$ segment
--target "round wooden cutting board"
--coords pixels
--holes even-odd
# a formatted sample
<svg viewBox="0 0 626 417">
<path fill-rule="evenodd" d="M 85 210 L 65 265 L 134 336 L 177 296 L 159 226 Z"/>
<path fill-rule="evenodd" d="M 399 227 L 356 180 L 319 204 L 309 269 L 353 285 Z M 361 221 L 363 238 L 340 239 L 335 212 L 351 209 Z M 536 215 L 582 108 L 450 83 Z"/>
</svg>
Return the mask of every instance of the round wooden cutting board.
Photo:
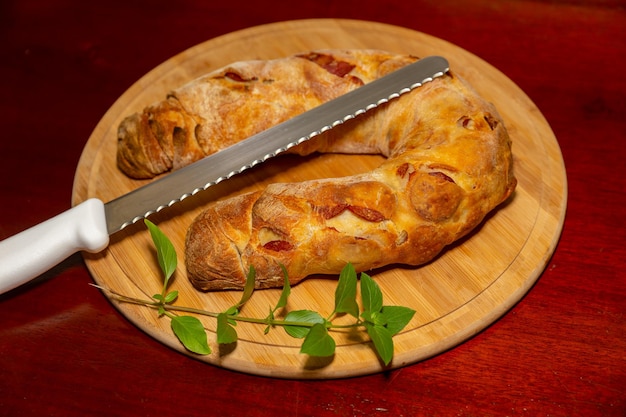
<svg viewBox="0 0 626 417">
<path fill-rule="evenodd" d="M 168 91 L 207 72 L 235 61 L 277 58 L 312 49 L 337 48 L 381 49 L 420 56 L 443 55 L 449 60 L 452 70 L 463 76 L 487 99 L 496 105 L 508 128 L 512 139 L 516 173 L 519 183 L 514 195 L 493 213 L 468 237 L 448 248 L 432 262 L 419 268 L 394 267 L 370 272 L 383 291 L 385 304 L 408 306 L 418 311 L 404 331 L 394 337 L 395 355 L 389 367 L 383 367 L 366 336 L 337 332 L 332 333 L 337 343 L 336 354 L 329 358 L 315 358 L 299 353 L 301 340 L 291 338 L 279 327 L 264 335 L 264 326 L 242 323 L 237 326 L 239 340 L 234 346 L 217 346 L 215 335 L 216 322 L 210 318 L 201 318 L 208 331 L 212 355 L 200 356 L 187 352 L 171 332 L 169 318 L 158 318 L 156 310 L 111 300 L 113 304 L 135 325 L 171 348 L 211 364 L 252 374 L 288 378 L 336 378 L 368 374 L 399 367 L 431 357 L 464 341 L 498 319 L 528 291 L 543 271 L 558 241 L 563 224 L 567 197 L 565 168 L 556 138 L 539 110 L 515 84 L 492 66 L 457 46 L 425 34 L 403 28 L 371 22 L 329 19 L 281 22 L 242 30 L 207 41 L 172 58 L 144 76 L 121 96 L 100 121 L 87 143 L 77 169 L 73 191 L 73 205 L 93 196 L 106 202 L 143 184 L 125 177 L 115 166 L 117 126 L 123 118 L 164 97 Z M 193 289 L 187 279 L 182 257 L 186 230 L 194 217 L 211 201 L 262 187 L 267 183 L 346 175 L 369 171 L 381 163 L 381 156 L 320 155 L 305 158 L 278 157 L 151 217 L 174 243 L 179 257 L 179 267 L 169 288 L 179 290 L 178 304 L 219 313 L 237 302 L 242 294 L 236 291 L 201 293 Z M 98 254 L 83 254 L 96 283 L 128 296 L 146 299 L 161 291 L 162 280 L 151 241 L 144 224 L 140 222 L 112 236 L 110 247 Z M 293 287 L 287 309 L 312 309 L 326 317 L 333 309 L 336 280 L 315 276 Z M 259 290 L 243 308 L 242 315 L 263 318 L 278 299 L 281 290 Z"/>
</svg>

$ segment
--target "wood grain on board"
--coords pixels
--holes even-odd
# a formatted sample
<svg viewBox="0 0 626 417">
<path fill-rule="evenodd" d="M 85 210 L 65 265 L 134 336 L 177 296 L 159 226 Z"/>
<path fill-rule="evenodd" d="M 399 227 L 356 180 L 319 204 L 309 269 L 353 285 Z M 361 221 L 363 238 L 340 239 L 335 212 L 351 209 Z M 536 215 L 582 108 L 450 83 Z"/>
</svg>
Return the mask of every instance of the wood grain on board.
<svg viewBox="0 0 626 417">
<path fill-rule="evenodd" d="M 506 124 L 512 140 L 518 186 L 514 195 L 486 219 L 474 233 L 446 250 L 432 262 L 419 268 L 389 267 L 371 273 L 380 286 L 387 304 L 405 305 L 416 310 L 416 315 L 403 332 L 394 338 L 395 354 L 390 369 L 425 359 L 462 342 L 495 321 L 525 294 L 542 272 L 557 243 L 563 223 L 567 197 L 565 170 L 560 150 L 553 132 L 541 113 L 523 91 L 493 66 L 455 45 L 422 33 L 390 25 L 354 20 L 319 19 L 275 23 L 239 31 L 210 40 L 173 57 L 141 78 L 116 101 L 96 127 L 85 148 L 76 172 L 73 196 L 73 204 L 95 197 L 108 201 L 145 183 L 128 179 L 115 166 L 117 126 L 123 118 L 164 97 L 168 91 L 209 71 L 235 61 L 254 59 L 271 59 L 313 49 L 340 48 L 372 48 L 421 56 L 442 55 L 448 59 L 453 70 L 465 78 L 486 98 L 495 104 Z M 171 332 L 169 320 L 157 317 L 156 311 L 147 308 L 114 302 L 117 308 L 139 328 L 170 347 L 212 364 L 248 373 L 286 378 L 335 378 L 375 373 L 384 369 L 366 338 L 333 331 L 338 347 L 332 358 L 311 358 L 299 353 L 300 340 L 292 339 L 279 328 L 263 335 L 263 326 L 238 324 L 239 339 L 234 349 L 220 350 L 215 343 L 213 319 L 202 318 L 214 353 L 202 357 L 186 352 Z M 185 233 L 192 219 L 214 200 L 259 188 L 269 183 L 348 175 L 373 169 L 382 161 L 380 156 L 328 154 L 302 158 L 281 156 L 150 217 L 173 241 L 179 255 L 179 267 L 170 288 L 180 291 L 178 304 L 219 312 L 238 301 L 240 292 L 199 293 L 188 283 L 182 259 Z M 97 283 L 129 296 L 145 298 L 161 291 L 161 280 L 150 238 L 140 222 L 114 235 L 108 249 L 98 255 L 84 254 L 86 263 Z M 312 309 L 324 314 L 333 310 L 335 281 L 326 277 L 314 277 L 293 287 L 288 309 Z M 242 312 L 245 316 L 264 317 L 279 296 L 280 290 L 257 290 Z"/>
</svg>

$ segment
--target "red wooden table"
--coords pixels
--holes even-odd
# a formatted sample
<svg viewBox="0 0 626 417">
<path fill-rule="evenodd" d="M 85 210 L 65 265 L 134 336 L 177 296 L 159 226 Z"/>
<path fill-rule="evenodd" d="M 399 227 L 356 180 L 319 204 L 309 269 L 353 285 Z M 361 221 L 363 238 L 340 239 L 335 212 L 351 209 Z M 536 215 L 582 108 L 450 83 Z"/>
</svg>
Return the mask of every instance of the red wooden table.
<svg viewBox="0 0 626 417">
<path fill-rule="evenodd" d="M 455 1 L 317 2 L 312 0 L 241 3 L 198 1 L 167 2 L 163 1 L 53 2 L 29 0 L 0 3 L 0 119 L 3 129 L 0 142 L 0 240 L 69 208 L 74 172 L 84 144 L 102 115 L 135 80 L 173 55 L 205 40 L 239 29 L 277 21 L 325 17 L 373 20 L 418 30 L 452 42 L 491 63 L 521 87 L 543 112 L 560 142 L 568 174 L 569 197 L 567 217 L 559 246 L 536 285 L 509 313 L 470 340 L 429 360 L 393 371 L 364 377 L 325 381 L 284 380 L 248 375 L 215 367 L 176 353 L 143 333 L 118 312 L 99 291 L 88 285 L 92 280 L 80 256 L 76 254 L 29 285 L 0 296 L 0 415 L 15 416 L 155 415 L 406 416 L 431 415 L 489 416 L 493 415 L 626 416 L 626 233 L 622 224 L 626 211 L 626 133 L 626 6 L 620 0 L 574 1 Z"/>
</svg>

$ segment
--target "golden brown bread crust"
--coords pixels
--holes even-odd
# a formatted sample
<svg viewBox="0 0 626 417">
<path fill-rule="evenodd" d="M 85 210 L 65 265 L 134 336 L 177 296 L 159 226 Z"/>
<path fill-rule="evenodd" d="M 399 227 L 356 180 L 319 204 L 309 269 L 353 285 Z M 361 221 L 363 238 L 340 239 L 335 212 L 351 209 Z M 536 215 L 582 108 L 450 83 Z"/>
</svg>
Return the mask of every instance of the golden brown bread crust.
<svg viewBox="0 0 626 417">
<path fill-rule="evenodd" d="M 190 281 L 200 290 L 242 288 L 251 265 L 257 270 L 257 288 L 282 286 L 283 274 L 279 264 L 285 265 L 292 285 L 312 274 L 336 274 L 350 261 L 357 270 L 367 270 L 391 264 L 420 265 L 432 259 L 446 246 L 473 230 L 488 213 L 512 193 L 516 184 L 512 166 L 511 144 L 504 124 L 496 110 L 453 72 L 297 147 L 295 151 L 304 154 L 316 151 L 329 152 L 380 153 L 389 157 L 380 167 L 369 173 L 344 178 L 317 180 L 294 184 L 273 184 L 263 190 L 215 203 L 195 219 L 188 231 L 186 243 L 186 264 Z M 210 77 L 175 94 L 179 101 L 212 101 L 212 110 L 221 117 L 233 101 L 247 110 L 230 121 L 210 120 L 205 115 L 199 138 L 209 130 L 213 136 L 231 122 L 235 128 L 228 133 L 240 139 L 380 76 L 415 59 L 407 56 L 395 56 L 375 51 L 326 51 L 305 59 L 292 57 L 283 60 L 234 64 L 223 71 L 238 71 L 240 82 Z M 262 111 L 257 108 L 256 100 L 268 100 Z M 256 86 L 263 80 L 273 80 L 265 86 Z M 231 140 L 222 136 L 227 146 Z"/>
<path fill-rule="evenodd" d="M 399 56 L 377 51 L 313 52 L 276 60 L 237 62 L 217 70 L 169 93 L 166 99 L 147 107 L 141 112 L 132 115 L 123 120 L 118 129 L 117 165 L 127 175 L 136 179 L 148 178 L 180 168 L 294 116 L 384 75 L 415 60 L 408 56 Z M 350 152 L 361 149 L 358 142 L 345 141 L 345 151 Z M 300 154 L 312 151 L 318 145 L 309 145 L 298 150 Z"/>
<path fill-rule="evenodd" d="M 279 264 L 284 264 L 293 285 L 311 274 L 338 273 L 348 261 L 361 271 L 395 263 L 417 265 L 430 261 L 446 246 L 474 229 L 489 211 L 507 198 L 515 188 L 509 136 L 496 110 L 453 72 L 289 151 L 304 155 L 313 152 L 379 153 L 389 157 L 380 167 L 369 173 L 338 179 L 317 180 L 296 184 L 273 184 L 263 190 L 216 203 L 195 219 L 187 232 L 186 263 L 190 281 L 201 290 L 242 288 L 250 265 L 257 269 L 257 288 L 281 286 L 283 277 Z M 359 51 L 319 51 L 278 60 L 241 62 L 229 65 L 170 93 L 167 98 L 124 120 L 119 128 L 118 167 L 131 177 L 148 178 L 188 164 L 416 60 L 415 57 L 363 50 Z"/>
</svg>

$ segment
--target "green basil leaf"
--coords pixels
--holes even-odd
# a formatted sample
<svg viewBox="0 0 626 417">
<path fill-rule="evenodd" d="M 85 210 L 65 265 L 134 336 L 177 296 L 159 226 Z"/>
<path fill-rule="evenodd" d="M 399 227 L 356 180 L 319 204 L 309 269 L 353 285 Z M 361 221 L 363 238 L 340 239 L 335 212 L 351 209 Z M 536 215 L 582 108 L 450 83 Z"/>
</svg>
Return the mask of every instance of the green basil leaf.
<svg viewBox="0 0 626 417">
<path fill-rule="evenodd" d="M 361 315 L 361 318 L 366 322 L 371 323 L 369 324 L 384 326 L 387 324 L 387 320 L 385 316 L 381 312 L 373 311 L 374 312 L 365 310 Z"/>
<path fill-rule="evenodd" d="M 286 306 L 288 298 L 290 294 L 291 289 L 290 284 L 288 277 L 286 268 L 281 263 L 281 267 L 283 271 L 284 279 L 283 288 L 279 299 L 275 307 L 274 311 L 275 311 Z"/>
<path fill-rule="evenodd" d="M 217 336 L 217 340 L 218 344 L 228 344 L 233 343 L 237 341 L 237 333 L 235 329 L 229 322 L 228 316 L 224 313 L 220 313 L 217 317 L 217 331 L 216 329 Z"/>
<path fill-rule="evenodd" d="M 384 316 L 386 320 L 386 328 L 391 332 L 392 336 L 400 332 L 411 320 L 416 312 L 408 307 L 398 306 L 382 306 L 381 312 Z"/>
<path fill-rule="evenodd" d="M 341 271 L 335 293 L 335 313 L 346 313 L 351 315 L 356 318 L 358 318 L 359 312 L 359 307 L 356 301 L 357 279 L 357 275 L 352 264 L 348 263 Z"/>
<path fill-rule="evenodd" d="M 374 324 L 371 312 L 368 310 L 366 310 L 361 313 L 361 319 L 365 322 L 372 324 Z"/>
<path fill-rule="evenodd" d="M 325 321 L 319 313 L 308 310 L 298 310 L 289 312 L 285 318 L 285 322 L 298 323 L 323 324 Z M 295 338 L 302 338 L 306 337 L 312 326 L 304 326 L 288 324 L 284 326 L 285 331 L 291 336 Z"/>
<path fill-rule="evenodd" d="M 189 316 L 176 316 L 171 319 L 171 326 L 174 333 L 184 346 L 188 350 L 197 354 L 206 355 L 211 353 L 211 349 L 208 345 L 206 333 L 202 323 L 197 318 Z"/>
<path fill-rule="evenodd" d="M 165 287 L 167 287 L 167 283 L 169 279 L 175 271 L 177 266 L 177 258 L 174 246 L 166 235 L 153 223 L 147 219 L 143 219 L 149 231 L 157 251 L 157 257 L 159 265 L 165 277 Z"/>
<path fill-rule="evenodd" d="M 239 310 L 237 305 L 236 305 L 228 308 L 224 313 L 225 315 L 230 316 L 235 316 L 239 314 Z"/>
<path fill-rule="evenodd" d="M 164 299 L 163 299 L 165 303 L 169 304 L 176 300 L 176 299 L 178 296 L 178 291 L 172 291 L 168 293 L 167 293 Z"/>
<path fill-rule="evenodd" d="M 361 294 L 363 305 L 363 310 L 373 312 L 379 312 L 382 308 L 383 302 L 383 298 L 382 293 L 377 283 L 368 275 L 364 273 L 361 273 Z"/>
<path fill-rule="evenodd" d="M 300 352 L 306 354 L 313 356 L 326 357 L 334 354 L 336 346 L 335 342 L 329 334 L 325 324 L 315 324 L 308 333 L 302 344 Z"/>
<path fill-rule="evenodd" d="M 236 307 L 241 307 L 249 300 L 253 293 L 255 288 L 256 272 L 253 266 L 251 266 L 248 272 L 241 299 L 240 300 Z"/>
<path fill-rule="evenodd" d="M 385 365 L 388 365 L 393 357 L 394 346 L 391 333 L 386 327 L 378 325 L 373 325 L 369 323 L 365 323 L 366 330 L 373 343 L 377 353 Z"/>
</svg>

